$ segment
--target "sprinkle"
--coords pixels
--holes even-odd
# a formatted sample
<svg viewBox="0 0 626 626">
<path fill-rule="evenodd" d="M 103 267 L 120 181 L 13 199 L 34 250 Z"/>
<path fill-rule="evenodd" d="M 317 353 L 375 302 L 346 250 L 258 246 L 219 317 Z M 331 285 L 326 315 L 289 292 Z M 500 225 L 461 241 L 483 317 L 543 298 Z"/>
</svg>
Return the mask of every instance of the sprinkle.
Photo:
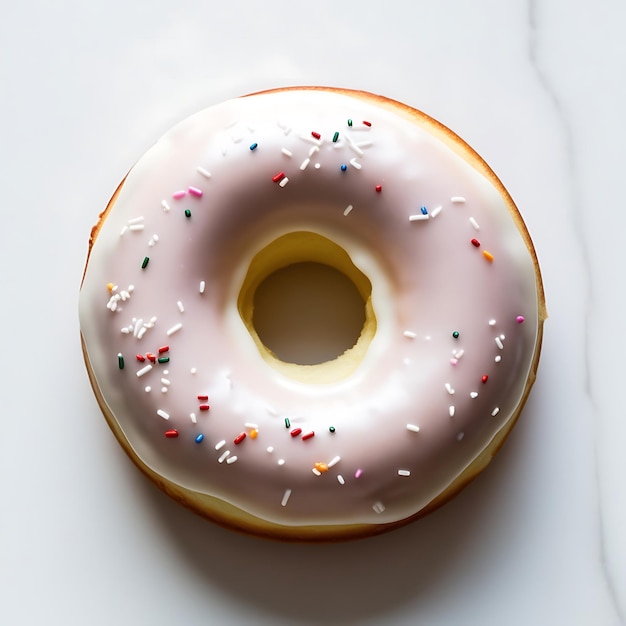
<svg viewBox="0 0 626 626">
<path fill-rule="evenodd" d="M 166 333 L 167 336 L 170 336 L 179 331 L 182 327 L 182 323 L 178 323 L 169 329 Z"/>
<path fill-rule="evenodd" d="M 356 144 L 350 136 L 351 135 L 347 135 L 346 137 L 348 141 L 349 146 L 358 156 L 362 156 L 364 153 L 359 144 Z"/>
<path fill-rule="evenodd" d="M 310 162 L 310 158 L 306 158 L 301 164 L 299 169 L 302 171 L 304 171 L 308 166 Z"/>
<path fill-rule="evenodd" d="M 145 269 L 147 266 L 149 262 L 149 258 L 147 255 L 143 260 L 141 266 L 142 269 Z"/>
<path fill-rule="evenodd" d="M 141 377 L 147 373 L 151 370 L 153 366 L 150 364 L 147 365 L 141 369 L 136 373 L 137 377 Z"/>
<path fill-rule="evenodd" d="M 291 424 L 289 418 L 285 418 L 284 421 L 286 429 L 287 428 L 289 428 Z"/>
<path fill-rule="evenodd" d="M 365 126 L 370 127 L 372 126 L 371 122 L 363 120 L 365 121 L 362 122 Z"/>
<path fill-rule="evenodd" d="M 140 354 L 136 354 L 136 360 L 140 362 L 145 362 L 146 358 L 146 357 Z"/>
<path fill-rule="evenodd" d="M 198 188 L 193 186 L 189 186 L 188 189 L 189 194 L 194 196 L 195 197 L 199 198 L 203 196 L 203 192 L 202 190 Z"/>
<path fill-rule="evenodd" d="M 281 458 L 281 459 L 278 460 L 277 463 L 279 466 L 283 466 L 285 464 L 285 460 Z"/>
<path fill-rule="evenodd" d="M 156 363 L 156 356 L 153 354 L 149 352 L 146 353 L 146 358 L 153 363 Z"/>
<path fill-rule="evenodd" d="M 469 221 L 473 228 L 477 231 L 480 229 L 478 224 L 474 217 L 470 217 L 469 220 Z"/>
<path fill-rule="evenodd" d="M 285 173 L 281 171 L 282 172 L 279 172 L 272 177 L 272 181 L 276 183 L 280 182 L 285 176 Z"/>
<path fill-rule="evenodd" d="M 207 179 L 210 179 L 212 174 L 201 166 L 199 166 L 198 165 L 197 170 L 201 175 Z"/>
<path fill-rule="evenodd" d="M 477 393 L 479 392 L 470 392 L 470 397 L 473 399 L 477 398 L 479 394 Z"/>
<path fill-rule="evenodd" d="M 408 338 L 412 339 L 416 338 L 417 334 L 415 332 L 406 330 L 406 331 L 403 332 L 403 335 Z"/>
<path fill-rule="evenodd" d="M 162 200 L 161 205 L 165 213 L 170 211 L 170 207 L 166 200 Z"/>
<path fill-rule="evenodd" d="M 483 250 L 483 255 L 487 261 L 492 262 L 493 262 L 494 258 L 494 256 L 489 252 L 485 250 Z"/>
<path fill-rule="evenodd" d="M 172 429 L 172 430 L 165 431 L 165 437 L 168 438 L 177 438 L 179 434 L 177 430 L 176 429 Z"/>
<path fill-rule="evenodd" d="M 118 366 L 120 370 L 124 369 L 124 359 L 122 353 L 118 353 L 117 357 L 118 361 Z"/>
<path fill-rule="evenodd" d="M 297 427 L 290 431 L 290 435 L 293 437 L 295 437 L 301 434 L 302 430 L 301 428 Z"/>
<path fill-rule="evenodd" d="M 466 201 L 466 199 L 464 197 L 460 196 L 454 196 L 452 197 L 451 198 L 451 202 L 456 204 L 465 203 Z"/>
<path fill-rule="evenodd" d="M 496 320 L 495 319 L 491 319 L 491 321 L 490 319 L 488 323 L 489 325 L 490 326 L 495 326 L 496 322 Z"/>
<path fill-rule="evenodd" d="M 408 423 L 406 426 L 407 430 L 408 430 L 415 433 L 421 432 L 419 426 L 412 424 Z"/>
<path fill-rule="evenodd" d="M 311 135 L 312 137 L 318 140 L 321 138 L 321 134 L 317 132 L 313 131 L 312 130 Z"/>
<path fill-rule="evenodd" d="M 281 506 L 285 507 L 286 506 L 291 495 L 292 491 L 291 489 L 286 489 L 283 495 L 283 497 L 281 501 Z"/>
<path fill-rule="evenodd" d="M 254 151 L 258 146 L 258 144 L 256 141 L 249 146 L 250 151 Z"/>
<path fill-rule="evenodd" d="M 338 463 L 341 459 L 341 457 L 339 456 L 335 456 L 327 465 L 328 468 L 331 468 Z"/>
<path fill-rule="evenodd" d="M 501 362 L 502 358 L 501 355 L 497 355 L 494 360 L 497 363 Z"/>
<path fill-rule="evenodd" d="M 354 475 L 354 477 L 358 479 L 362 474 L 363 472 L 363 470 L 359 468 L 360 469 L 357 469 Z"/>
<path fill-rule="evenodd" d="M 518 324 L 522 324 L 525 320 L 524 316 L 520 315 L 516 317 L 516 321 Z"/>
<path fill-rule="evenodd" d="M 478 247 L 480 246 L 480 242 L 476 238 L 472 238 L 471 241 L 472 245 L 476 247 Z"/>
<path fill-rule="evenodd" d="M 182 301 L 178 300 L 176 304 L 180 312 L 183 313 L 184 311 L 184 307 Z"/>
<path fill-rule="evenodd" d="M 177 191 L 172 194 L 172 198 L 177 200 L 180 199 L 181 199 L 187 195 L 187 191 L 183 190 L 178 190 L 180 191 Z"/>
<path fill-rule="evenodd" d="M 171 381 L 169 379 L 165 378 L 161 378 L 161 382 L 162 384 L 167 386 L 171 385 Z"/>
<path fill-rule="evenodd" d="M 340 167 L 341 171 L 344 172 L 347 170 L 347 166 L 344 162 L 344 164 L 341 164 Z"/>
<path fill-rule="evenodd" d="M 187 218 L 190 218 L 191 216 L 191 210 L 189 209 L 185 209 L 184 213 Z"/>
<path fill-rule="evenodd" d="M 454 395 L 455 391 L 451 386 L 450 383 L 446 383 L 445 386 L 446 391 L 451 395 Z"/>
<path fill-rule="evenodd" d="M 286 176 L 279 182 L 279 186 L 282 188 L 285 187 L 288 182 L 289 182 L 289 178 L 287 178 Z"/>
<path fill-rule="evenodd" d="M 452 334 L 453 338 L 458 339 L 460 335 L 459 331 L 454 330 Z"/>
<path fill-rule="evenodd" d="M 230 455 L 230 451 L 226 449 L 218 459 L 218 462 L 221 463 Z"/>
<path fill-rule="evenodd" d="M 459 432 L 456 438 L 457 438 L 458 441 L 461 441 L 464 437 L 464 432 Z"/>
<path fill-rule="evenodd" d="M 282 154 L 283 154 L 288 157 L 292 157 L 293 155 L 293 153 L 289 150 L 286 148 L 282 148 L 281 150 Z"/>
<path fill-rule="evenodd" d="M 190 418 L 193 424 L 196 424 L 197 422 L 197 418 L 195 413 L 191 412 L 189 415 Z"/>
<path fill-rule="evenodd" d="M 205 290 L 206 284 L 204 280 L 201 280 L 199 284 L 199 293 L 202 294 L 206 291 Z"/>
<path fill-rule="evenodd" d="M 382 190 L 382 186 L 379 184 L 378 183 L 375 187 L 375 191 L 378 193 L 380 193 Z"/>
<path fill-rule="evenodd" d="M 257 428 L 253 428 L 250 432 L 249 435 L 251 439 L 255 440 L 258 436 L 259 431 L 258 430 Z"/>
<path fill-rule="evenodd" d="M 450 361 L 451 365 L 456 366 L 458 363 L 458 359 L 456 358 L 451 358 Z"/>
<path fill-rule="evenodd" d="M 191 369 L 190 367 L 190 372 L 193 376 L 194 375 L 197 373 L 197 369 L 196 367 L 192 367 Z"/>
<path fill-rule="evenodd" d="M 158 409 L 156 413 L 162 418 L 166 420 L 169 420 L 170 416 L 168 413 L 161 409 Z"/>
<path fill-rule="evenodd" d="M 129 226 L 129 230 L 133 232 L 142 231 L 144 230 L 145 226 L 144 224 L 136 224 Z"/>
<path fill-rule="evenodd" d="M 200 443 L 204 440 L 204 434 L 200 433 L 195 438 L 195 442 L 199 444 Z"/>
<path fill-rule="evenodd" d="M 319 152 L 319 148 L 316 144 L 309 149 L 309 151 L 308 156 L 311 157 L 318 152 Z"/>
<path fill-rule="evenodd" d="M 343 214 L 345 216 L 349 215 L 349 214 L 353 209 L 353 205 L 350 204 L 344 209 Z"/>
<path fill-rule="evenodd" d="M 317 470 L 319 476 L 320 475 L 327 472 L 330 466 L 322 462 L 316 462 L 314 465 L 314 469 Z"/>
<path fill-rule="evenodd" d="M 491 415 L 491 416 L 495 416 L 494 417 L 498 414 L 500 410 L 499 407 L 496 407 L 492 410 Z"/>
<path fill-rule="evenodd" d="M 122 236 L 129 230 L 127 225 L 124 225 L 121 230 L 120 232 L 120 236 Z"/>
<path fill-rule="evenodd" d="M 427 214 L 423 214 L 419 213 L 421 214 L 410 215 L 409 217 L 409 221 L 411 222 L 428 220 L 430 216 Z"/>
<path fill-rule="evenodd" d="M 169 345 L 165 345 L 158 348 L 158 353 L 161 354 L 162 354 L 169 351 Z"/>
<path fill-rule="evenodd" d="M 345 481 L 342 475 L 340 474 L 338 475 L 337 476 L 337 481 L 340 483 L 338 484 L 344 485 L 345 483 Z"/>
<path fill-rule="evenodd" d="M 311 438 L 315 435 L 314 431 L 309 431 L 311 432 L 306 433 L 303 435 L 302 436 L 302 440 L 307 440 Z"/>
<path fill-rule="evenodd" d="M 150 393 L 151 391 L 151 386 L 146 386 L 144 390 L 146 393 Z"/>
<path fill-rule="evenodd" d="M 238 459 L 239 458 L 235 455 L 234 455 L 227 458 L 226 463 L 230 465 L 231 464 L 235 463 Z"/>
<path fill-rule="evenodd" d="M 317 476 L 321 476 L 322 474 L 322 473 L 317 467 L 313 467 L 311 471 Z M 316 465 L 318 465 L 317 463 Z"/>
<path fill-rule="evenodd" d="M 423 216 L 424 215 L 428 215 L 428 211 L 426 207 L 427 206 L 422 206 L 421 205 L 420 210 Z"/>
<path fill-rule="evenodd" d="M 166 357 L 160 357 L 157 359 L 160 364 L 166 363 L 170 361 L 170 357 L 168 356 L 164 356 Z"/>
<path fill-rule="evenodd" d="M 222 440 L 215 445 L 215 450 L 218 451 L 226 444 L 226 440 Z"/>
<path fill-rule="evenodd" d="M 335 433 L 336 430 L 334 426 L 330 426 L 329 428 L 329 432 L 334 433 Z"/>
<path fill-rule="evenodd" d="M 481 378 L 481 381 L 484 385 L 488 380 L 488 375 L 483 375 Z"/>
<path fill-rule="evenodd" d="M 198 396 L 197 394 L 197 399 L 200 400 L 208 400 L 208 395 L 206 394 L 199 394 Z"/>
<path fill-rule="evenodd" d="M 271 454 L 274 450 L 273 446 L 268 446 L 266 450 L 267 452 Z"/>
<path fill-rule="evenodd" d="M 352 127 L 353 123 L 352 119 L 348 119 L 347 122 L 348 126 L 351 127 Z"/>
<path fill-rule="evenodd" d="M 403 469 L 399 469 L 397 472 L 399 476 L 407 477 L 410 476 L 411 472 L 408 470 Z"/>
<path fill-rule="evenodd" d="M 352 158 L 350 161 L 350 165 L 352 165 L 355 169 L 359 170 L 363 167 L 362 166 L 356 159 L 357 158 Z"/>
<path fill-rule="evenodd" d="M 210 409 L 210 405 L 208 404 L 200 404 L 199 407 L 198 407 L 200 411 L 209 411 Z"/>
<path fill-rule="evenodd" d="M 376 502 L 372 507 L 374 511 L 378 514 L 380 514 L 384 512 L 385 508 L 385 506 L 380 502 Z"/>
<path fill-rule="evenodd" d="M 339 137 L 339 133 L 340 132 L 336 131 L 333 136 L 332 141 L 333 143 L 337 142 L 337 141 Z"/>
<path fill-rule="evenodd" d="M 495 342 L 499 349 L 501 350 L 505 347 L 504 346 L 500 337 L 495 337 Z"/>
<path fill-rule="evenodd" d="M 431 210 L 430 214 L 431 218 L 435 218 L 442 210 L 442 206 L 440 205 Z"/>
<path fill-rule="evenodd" d="M 450 417 L 453 417 L 455 414 L 455 407 L 454 405 L 450 405 L 449 408 L 449 413 Z"/>
<path fill-rule="evenodd" d="M 243 431 L 238 435 L 236 436 L 234 440 L 233 440 L 235 445 L 237 445 L 239 444 L 246 438 L 247 434 L 245 431 Z"/>
</svg>

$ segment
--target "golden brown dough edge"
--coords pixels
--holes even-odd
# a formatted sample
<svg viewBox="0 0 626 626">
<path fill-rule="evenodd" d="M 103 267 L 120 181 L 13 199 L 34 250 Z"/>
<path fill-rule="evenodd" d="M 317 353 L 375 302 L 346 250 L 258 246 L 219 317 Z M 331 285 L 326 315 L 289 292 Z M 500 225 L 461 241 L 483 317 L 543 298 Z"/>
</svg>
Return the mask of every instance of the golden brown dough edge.
<svg viewBox="0 0 626 626">
<path fill-rule="evenodd" d="M 543 325 L 547 317 L 545 297 L 539 264 L 535 249 L 524 221 L 508 191 L 487 163 L 466 142 L 450 129 L 421 111 L 391 99 L 364 91 L 327 87 L 302 86 L 274 89 L 247 95 L 253 95 L 298 90 L 323 91 L 333 92 L 367 100 L 381 107 L 401 113 L 421 125 L 426 127 L 492 182 L 503 198 L 525 242 L 534 264 L 538 304 L 538 330 L 533 358 L 522 397 L 514 414 L 483 451 L 449 486 L 416 514 L 394 523 L 370 525 L 310 526 L 284 526 L 265 521 L 216 498 L 187 489 L 169 481 L 155 472 L 140 459 L 128 441 L 105 401 L 94 375 L 82 335 L 81 341 L 84 358 L 92 388 L 105 418 L 114 435 L 131 460 L 145 475 L 174 500 L 201 516 L 229 529 L 262 537 L 286 541 L 327 542 L 362 538 L 383 533 L 405 525 L 432 512 L 452 499 L 484 470 L 503 444 L 519 418 L 536 378 L 543 337 Z M 120 183 L 90 234 L 83 280 L 93 245 L 103 224 L 112 208 L 124 183 L 125 177 Z"/>
</svg>

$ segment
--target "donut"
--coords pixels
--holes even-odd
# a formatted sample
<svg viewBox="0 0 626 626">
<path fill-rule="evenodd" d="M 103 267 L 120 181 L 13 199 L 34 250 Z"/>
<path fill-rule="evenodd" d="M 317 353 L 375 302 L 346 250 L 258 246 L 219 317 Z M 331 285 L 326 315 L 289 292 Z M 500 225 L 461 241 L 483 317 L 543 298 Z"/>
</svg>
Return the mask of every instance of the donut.
<svg viewBox="0 0 626 626">
<path fill-rule="evenodd" d="M 254 535 L 291 540 L 337 540 L 371 535 L 403 525 L 430 512 L 451 499 L 486 467 L 517 421 L 536 376 L 546 312 L 539 264 L 529 233 L 508 191 L 478 154 L 448 128 L 414 108 L 374 94 L 333 88 L 295 87 L 256 93 L 209 107 L 173 127 L 130 169 L 92 230 L 79 298 L 80 331 L 87 370 L 98 403 L 115 437 L 138 468 L 173 499 L 219 524 Z"/>
</svg>

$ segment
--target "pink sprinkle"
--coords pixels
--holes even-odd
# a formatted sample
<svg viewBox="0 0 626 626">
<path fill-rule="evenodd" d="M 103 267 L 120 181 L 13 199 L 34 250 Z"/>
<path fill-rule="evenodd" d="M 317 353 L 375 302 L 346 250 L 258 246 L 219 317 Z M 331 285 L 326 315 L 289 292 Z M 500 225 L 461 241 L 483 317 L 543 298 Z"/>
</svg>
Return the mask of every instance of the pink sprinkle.
<svg viewBox="0 0 626 626">
<path fill-rule="evenodd" d="M 188 191 L 182 190 L 181 190 L 174 192 L 172 195 L 173 199 L 177 199 L 175 200 L 181 199 L 186 196 L 187 192 Z"/>
<path fill-rule="evenodd" d="M 458 363 L 458 359 L 454 358 L 451 358 L 450 361 L 451 365 L 456 366 Z"/>
<path fill-rule="evenodd" d="M 520 316 L 522 315 L 516 317 L 516 321 L 518 324 L 522 324 L 525 320 L 524 316 Z"/>
<path fill-rule="evenodd" d="M 303 435 L 302 436 L 302 440 L 307 440 L 313 437 L 315 433 L 314 434 L 314 430 Z"/>
<path fill-rule="evenodd" d="M 356 470 L 355 474 L 355 478 L 357 478 L 357 479 L 361 476 L 363 471 L 360 468 Z"/>
<path fill-rule="evenodd" d="M 191 186 L 188 189 L 189 194 L 190 194 L 196 197 L 202 197 L 203 193 L 201 189 Z"/>
</svg>

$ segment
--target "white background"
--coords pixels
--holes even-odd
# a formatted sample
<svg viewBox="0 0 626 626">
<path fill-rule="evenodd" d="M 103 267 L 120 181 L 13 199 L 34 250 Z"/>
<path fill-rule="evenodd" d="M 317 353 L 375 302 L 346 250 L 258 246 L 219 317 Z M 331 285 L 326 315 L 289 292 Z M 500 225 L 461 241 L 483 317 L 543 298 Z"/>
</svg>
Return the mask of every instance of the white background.
<svg viewBox="0 0 626 626">
<path fill-rule="evenodd" d="M 621 0 L 482 0 L 266 3 L 236 0 L 220 3 L 179 0 L 4 3 L 0 18 L 0 290 L 0 624 L 485 624 L 616 625 L 626 616 L 626 413 L 623 402 L 626 345 L 624 145 L 626 141 L 626 5 Z M 135 470 L 111 435 L 91 393 L 80 350 L 76 303 L 90 228 L 124 174 L 157 137 L 178 120 L 207 105 L 254 90 L 297 84 L 337 85 L 381 93 L 424 110 L 454 129 L 482 154 L 511 191 L 534 238 L 543 271 L 550 313 L 538 381 L 518 427 L 490 468 L 454 501 L 423 521 L 379 538 L 337 545 L 287 545 L 241 536 L 211 525 L 169 501 Z"/>
</svg>

